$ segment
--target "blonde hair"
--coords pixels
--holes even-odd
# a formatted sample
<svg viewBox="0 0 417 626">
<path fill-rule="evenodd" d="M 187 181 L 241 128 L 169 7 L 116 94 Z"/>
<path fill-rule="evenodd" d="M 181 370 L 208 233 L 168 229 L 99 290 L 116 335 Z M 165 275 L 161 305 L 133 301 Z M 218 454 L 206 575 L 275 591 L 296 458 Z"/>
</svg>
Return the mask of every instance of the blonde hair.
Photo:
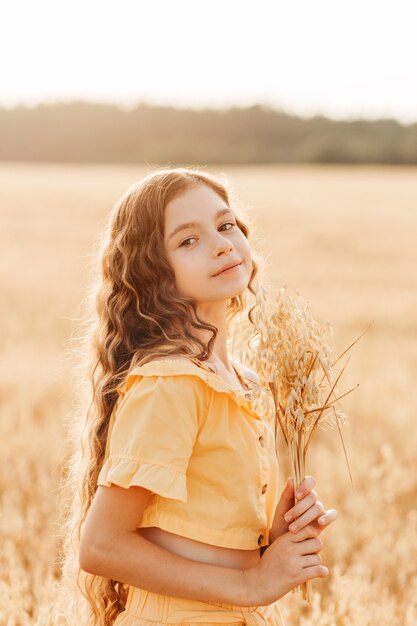
<svg viewBox="0 0 417 626">
<path fill-rule="evenodd" d="M 87 623 L 92 626 L 111 626 L 126 604 L 128 586 L 118 581 L 87 573 L 79 567 L 78 556 L 81 529 L 97 488 L 97 480 L 104 458 L 110 417 L 118 395 L 117 390 L 131 368 L 159 356 L 186 355 L 204 361 L 210 357 L 218 329 L 199 318 L 196 303 L 192 298 L 178 295 L 174 274 L 164 251 L 164 214 L 167 203 L 191 187 L 202 183 L 208 185 L 230 206 L 227 186 L 211 173 L 192 168 L 163 168 L 153 172 L 128 189 L 114 206 L 107 224 L 100 238 L 98 251 L 93 256 L 93 265 L 100 269 L 99 276 L 88 289 L 87 312 L 81 323 L 76 352 L 80 361 L 75 375 L 78 405 L 67 421 L 69 456 L 64 468 L 62 485 L 67 509 L 63 518 L 64 541 L 60 561 L 63 576 L 61 587 L 65 594 L 65 620 L 73 615 L 73 624 Z M 245 313 L 247 306 L 245 293 L 230 299 L 227 306 L 228 323 L 239 313 Z M 193 329 L 211 330 L 212 336 L 206 344 L 193 335 Z M 259 264 L 252 258 L 253 268 L 248 288 L 255 295 L 253 284 Z M 235 212 L 238 226 L 247 239 L 248 227 Z M 84 603 L 85 618 L 81 616 L 80 600 Z M 252 323 L 251 308 L 247 318 Z"/>
</svg>

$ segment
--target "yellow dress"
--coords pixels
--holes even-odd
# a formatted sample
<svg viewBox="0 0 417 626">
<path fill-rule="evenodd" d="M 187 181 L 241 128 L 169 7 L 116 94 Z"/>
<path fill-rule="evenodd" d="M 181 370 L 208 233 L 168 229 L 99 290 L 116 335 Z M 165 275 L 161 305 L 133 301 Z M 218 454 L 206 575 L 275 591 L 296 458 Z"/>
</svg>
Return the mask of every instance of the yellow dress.
<svg viewBox="0 0 417 626">
<path fill-rule="evenodd" d="M 104 462 L 97 480 L 98 485 L 107 486 L 113 483 L 126 488 L 136 484 L 153 492 L 138 527 L 157 526 L 167 531 L 217 546 L 241 549 L 255 549 L 269 544 L 269 531 L 278 500 L 279 465 L 276 454 L 272 414 L 255 411 L 252 402 L 255 389 L 246 392 L 234 389 L 221 378 L 199 363 L 186 358 L 156 360 L 132 369 L 119 389 L 119 397 L 110 419 Z M 282 616 L 277 602 L 265 607 L 238 607 L 222 603 L 210 603 L 161 595 L 130 586 L 126 608 L 116 619 L 117 626 L 168 624 L 237 623 L 283 625 Z"/>
</svg>

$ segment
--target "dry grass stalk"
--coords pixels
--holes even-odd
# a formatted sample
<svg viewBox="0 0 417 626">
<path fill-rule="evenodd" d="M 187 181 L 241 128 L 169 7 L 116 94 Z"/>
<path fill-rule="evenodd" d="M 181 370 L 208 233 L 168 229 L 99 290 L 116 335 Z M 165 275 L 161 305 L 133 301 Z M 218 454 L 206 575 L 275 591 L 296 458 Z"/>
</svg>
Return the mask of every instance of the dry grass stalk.
<svg viewBox="0 0 417 626">
<path fill-rule="evenodd" d="M 347 424 L 347 416 L 334 408 L 334 403 L 347 393 L 337 396 L 337 384 L 347 364 L 335 378 L 333 367 L 347 349 L 334 361 L 330 337 L 334 332 L 329 322 L 322 326 L 312 318 L 309 307 L 296 289 L 297 297 L 291 297 L 286 292 L 286 286 L 270 294 L 265 287 L 258 284 L 253 318 L 257 332 L 248 339 L 245 346 L 240 351 L 240 358 L 258 373 L 262 389 L 272 394 L 275 417 L 275 441 L 279 425 L 289 453 L 292 474 L 294 479 L 294 491 L 305 478 L 306 456 L 313 434 L 319 425 L 324 429 L 323 423 L 338 427 L 348 467 L 346 452 L 340 429 L 340 424 Z M 312 593 L 310 580 L 297 588 L 302 592 L 304 600 L 311 602 Z M 258 402 L 267 403 L 266 395 L 260 394 Z"/>
</svg>

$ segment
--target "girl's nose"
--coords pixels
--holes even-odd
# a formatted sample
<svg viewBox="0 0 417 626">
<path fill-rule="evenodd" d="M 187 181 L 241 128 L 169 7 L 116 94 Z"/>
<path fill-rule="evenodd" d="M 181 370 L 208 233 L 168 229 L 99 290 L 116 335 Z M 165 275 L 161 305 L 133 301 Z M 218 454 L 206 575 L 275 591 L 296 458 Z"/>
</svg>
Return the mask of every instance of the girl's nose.
<svg viewBox="0 0 417 626">
<path fill-rule="evenodd" d="M 220 252 L 230 252 L 233 248 L 231 241 L 226 236 L 221 233 L 223 232 L 216 231 L 213 241 L 212 248 L 213 253 L 216 257 Z"/>
</svg>

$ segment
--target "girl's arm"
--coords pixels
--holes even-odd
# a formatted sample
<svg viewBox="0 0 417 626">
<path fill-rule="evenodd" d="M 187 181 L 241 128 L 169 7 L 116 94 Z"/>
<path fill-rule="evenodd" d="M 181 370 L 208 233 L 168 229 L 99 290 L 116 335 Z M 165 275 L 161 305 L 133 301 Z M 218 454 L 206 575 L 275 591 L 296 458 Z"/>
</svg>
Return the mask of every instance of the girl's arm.
<svg viewBox="0 0 417 626">
<path fill-rule="evenodd" d="M 112 579 L 159 594 L 211 602 L 218 602 L 242 606 L 253 606 L 269 604 L 282 597 L 294 587 L 312 578 L 327 576 L 329 570 L 321 565 L 320 551 L 322 547 L 315 528 L 307 526 L 297 533 L 286 533 L 273 542 L 255 567 L 243 570 L 211 565 L 179 556 L 147 540 L 136 532 L 137 525 L 141 518 L 151 495 L 150 491 L 136 485 L 126 489 L 113 484 L 109 487 L 99 486 L 90 508 L 82 530 L 79 560 L 81 568 L 88 572 Z"/>
<path fill-rule="evenodd" d="M 113 484 L 109 487 L 99 486 L 90 508 L 82 530 L 79 557 L 80 567 L 87 572 L 109 578 L 156 593 L 177 597 L 225 603 L 241 606 L 254 606 L 258 602 L 242 570 L 222 567 L 191 560 L 175 554 L 147 540 L 135 531 L 151 496 L 150 490 L 137 486 L 132 486 L 126 489 Z"/>
</svg>

